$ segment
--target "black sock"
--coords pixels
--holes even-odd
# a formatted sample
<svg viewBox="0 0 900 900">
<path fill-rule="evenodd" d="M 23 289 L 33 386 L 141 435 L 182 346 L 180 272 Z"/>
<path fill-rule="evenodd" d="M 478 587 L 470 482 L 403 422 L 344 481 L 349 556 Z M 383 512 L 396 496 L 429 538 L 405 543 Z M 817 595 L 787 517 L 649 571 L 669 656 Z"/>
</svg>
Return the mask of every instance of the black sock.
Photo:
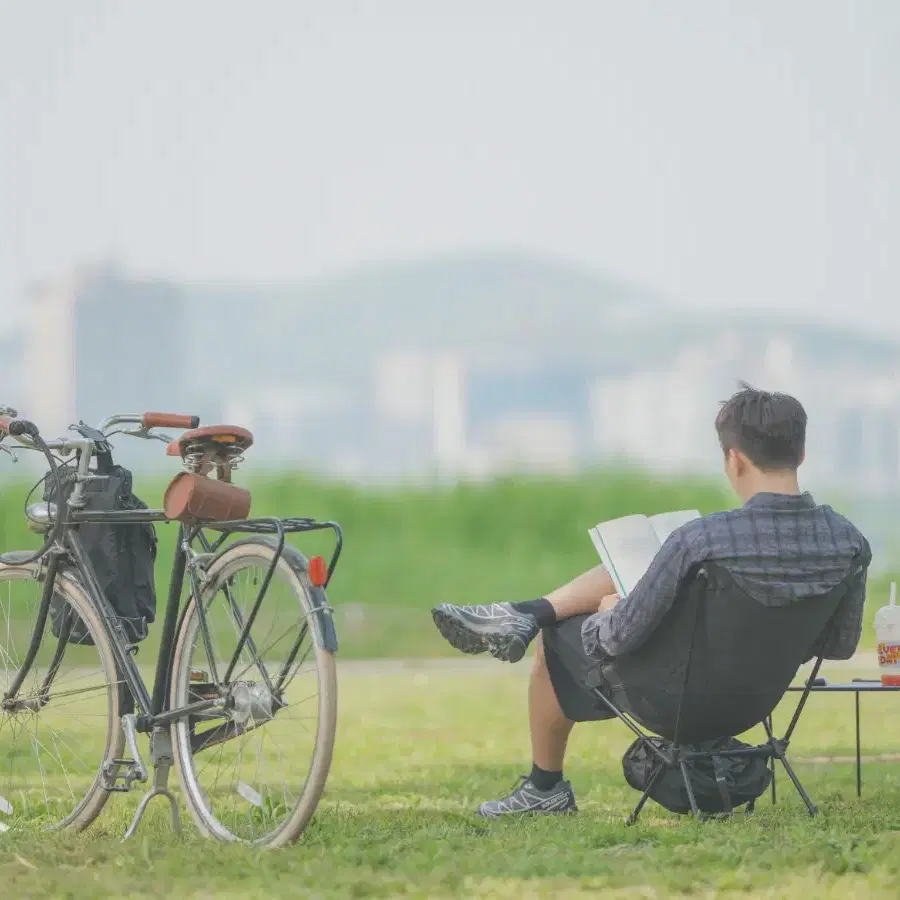
<svg viewBox="0 0 900 900">
<path fill-rule="evenodd" d="M 539 626 L 546 627 L 554 625 L 557 621 L 556 612 L 551 603 L 545 597 L 532 600 L 513 603 L 510 605 L 520 613 L 532 615 L 536 618 Z"/>
<path fill-rule="evenodd" d="M 530 780 L 536 789 L 543 791 L 549 791 L 559 783 L 562 779 L 562 771 L 553 772 L 542 769 L 535 762 L 533 765 Z"/>
</svg>

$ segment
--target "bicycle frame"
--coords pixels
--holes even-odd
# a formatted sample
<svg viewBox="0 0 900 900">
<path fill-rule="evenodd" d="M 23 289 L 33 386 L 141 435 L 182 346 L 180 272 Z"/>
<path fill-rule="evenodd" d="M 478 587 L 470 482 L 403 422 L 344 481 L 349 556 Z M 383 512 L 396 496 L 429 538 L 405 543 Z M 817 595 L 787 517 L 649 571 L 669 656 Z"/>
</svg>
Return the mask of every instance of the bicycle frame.
<svg viewBox="0 0 900 900">
<path fill-rule="evenodd" d="M 104 593 L 78 535 L 79 523 L 125 524 L 170 522 L 163 510 L 90 511 L 77 508 L 72 502 L 78 496 L 79 481 L 68 504 L 61 544 L 50 548 L 40 605 L 31 642 L 20 669 L 1 702 L 7 706 L 12 705 L 36 657 L 44 635 L 61 559 L 70 558 L 80 576 L 80 585 L 98 613 L 110 642 L 121 677 L 140 711 L 135 718 L 136 731 L 145 732 L 222 705 L 223 696 L 172 709 L 169 702 L 169 681 L 178 625 L 192 598 L 201 598 L 198 573 L 233 534 L 276 534 L 276 551 L 260 587 L 259 593 L 243 624 L 229 588 L 224 588 L 241 633 L 223 680 L 230 678 L 245 646 L 250 651 L 269 690 L 276 699 L 309 629 L 305 622 L 273 684 L 260 662 L 249 634 L 283 551 L 286 533 L 331 530 L 335 536 L 335 545 L 322 586 L 312 585 L 314 642 L 334 653 L 337 649 L 336 634 L 324 591 L 332 576 L 343 548 L 342 530 L 337 523 L 303 519 L 258 518 L 179 527 L 151 695 L 139 670 L 113 607 Z M 59 636 L 57 649 L 41 689 L 40 704 L 48 703 L 50 688 L 66 647 L 70 629 L 64 626 Z M 221 692 L 221 683 L 216 672 L 210 633 L 203 604 L 197 606 L 201 632 L 213 672 L 213 680 Z M 93 443 L 78 441 L 80 455 L 78 472 L 87 477 Z M 181 600 L 187 576 L 191 587 L 183 606 Z M 219 537 L 211 542 L 205 530 L 219 531 Z M 196 539 L 204 551 L 198 555 L 191 546 Z"/>
</svg>

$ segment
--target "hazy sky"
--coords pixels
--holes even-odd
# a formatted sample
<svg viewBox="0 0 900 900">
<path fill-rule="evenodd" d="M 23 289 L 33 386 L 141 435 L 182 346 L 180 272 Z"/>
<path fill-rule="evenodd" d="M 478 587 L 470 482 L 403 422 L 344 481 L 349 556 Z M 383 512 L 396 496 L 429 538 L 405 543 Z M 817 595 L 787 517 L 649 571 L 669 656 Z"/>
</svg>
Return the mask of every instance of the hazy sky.
<svg viewBox="0 0 900 900">
<path fill-rule="evenodd" d="M 482 247 L 525 248 L 557 254 L 662 290 L 677 302 L 706 307 L 783 306 L 800 313 L 900 333 L 900 2 L 865 0 L 583 0 L 312 2 L 0 0 L 0 301 L 8 311 L 20 305 L 24 285 L 82 259 L 115 254 L 133 271 L 192 278 L 284 280 L 326 274 L 365 260 Z"/>
</svg>

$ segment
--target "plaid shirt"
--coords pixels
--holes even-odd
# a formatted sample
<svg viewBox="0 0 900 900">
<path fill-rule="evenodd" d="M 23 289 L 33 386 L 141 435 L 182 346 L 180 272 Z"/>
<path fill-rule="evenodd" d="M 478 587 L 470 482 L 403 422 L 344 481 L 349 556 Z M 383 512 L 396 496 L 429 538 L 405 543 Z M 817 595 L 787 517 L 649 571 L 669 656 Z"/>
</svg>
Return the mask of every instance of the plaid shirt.
<svg viewBox="0 0 900 900">
<path fill-rule="evenodd" d="M 600 611 L 584 620 L 582 631 L 585 652 L 591 657 L 614 657 L 632 652 L 655 630 L 675 600 L 680 585 L 693 566 L 713 560 L 728 571 L 740 587 L 764 605 L 782 605 L 802 598 L 825 594 L 848 576 L 855 565 L 861 570 L 824 655 L 832 659 L 847 659 L 855 653 L 861 634 L 867 570 L 872 554 L 866 538 L 847 520 L 828 506 L 818 506 L 808 492 L 797 496 L 759 492 L 740 509 L 711 514 L 689 522 L 670 535 L 633 591 L 609 610 Z"/>
</svg>

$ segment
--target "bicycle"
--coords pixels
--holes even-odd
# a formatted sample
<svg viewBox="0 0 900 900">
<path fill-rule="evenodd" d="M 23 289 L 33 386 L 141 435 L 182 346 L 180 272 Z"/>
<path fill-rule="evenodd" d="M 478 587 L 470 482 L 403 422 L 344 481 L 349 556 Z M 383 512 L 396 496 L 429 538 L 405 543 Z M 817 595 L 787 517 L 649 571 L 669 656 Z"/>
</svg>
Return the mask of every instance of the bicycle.
<svg viewBox="0 0 900 900">
<path fill-rule="evenodd" d="M 181 476 L 200 485 L 200 500 L 221 510 L 242 510 L 241 489 L 231 485 L 231 473 L 253 440 L 250 432 L 231 426 L 199 427 L 198 417 L 156 413 L 110 416 L 96 429 L 80 424 L 71 438 L 44 441 L 36 426 L 6 407 L 0 411 L 0 449 L 16 457 L 2 439 L 12 437 L 20 448 L 44 453 L 57 497 L 64 497 L 63 484 L 75 482 L 65 503 L 39 502 L 26 507 L 29 526 L 45 537 L 40 549 L 0 555 L 0 829 L 86 827 L 96 819 L 113 793 L 127 792 L 153 778 L 124 836 L 133 836 L 152 797 L 167 797 L 175 830 L 182 831 L 177 802 L 167 783 L 174 765 L 188 809 L 202 834 L 223 841 L 237 841 L 275 848 L 297 840 L 319 804 L 331 764 L 337 715 L 336 634 L 326 592 L 343 547 L 340 525 L 308 518 L 248 518 L 249 496 L 241 514 L 212 522 L 175 483 Z M 140 645 L 131 642 L 99 582 L 78 533 L 92 523 L 124 524 L 173 522 L 178 532 L 152 685 L 146 683 L 135 659 Z M 185 466 L 168 491 L 165 509 L 86 510 L 85 490 L 104 476 L 91 463 L 101 452 L 110 454 L 113 433 L 163 441 Z M 284 539 L 287 534 L 331 530 L 335 541 L 331 557 L 306 557 Z M 150 737 L 149 768 L 137 743 L 143 733 Z M 90 638 L 79 643 L 71 639 L 78 619 Z M 184 430 L 176 441 L 154 429 Z M 288 740 L 287 757 L 282 754 L 280 738 Z M 173 509 L 169 494 L 179 494 Z"/>
</svg>

